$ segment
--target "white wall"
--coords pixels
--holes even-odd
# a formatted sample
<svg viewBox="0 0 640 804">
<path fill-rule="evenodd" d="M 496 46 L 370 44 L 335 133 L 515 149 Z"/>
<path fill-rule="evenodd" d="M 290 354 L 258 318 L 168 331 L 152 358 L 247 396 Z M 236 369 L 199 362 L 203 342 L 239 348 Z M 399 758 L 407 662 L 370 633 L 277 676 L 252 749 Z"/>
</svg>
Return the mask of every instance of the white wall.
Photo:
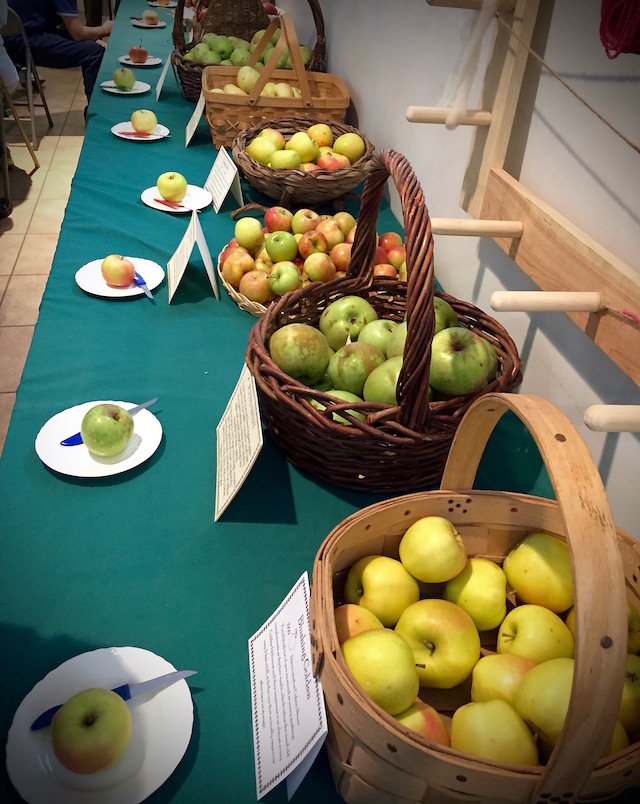
<svg viewBox="0 0 640 804">
<path fill-rule="evenodd" d="M 428 6 L 424 0 L 321 0 L 327 38 L 328 70 L 341 76 L 349 84 L 357 123 L 378 148 L 391 147 L 405 155 L 420 179 L 432 217 L 465 216 L 458 203 L 471 141 L 470 126 L 448 131 L 442 126 L 409 124 L 404 116 L 408 105 L 439 106 L 448 79 L 458 65 L 477 12 Z M 521 182 L 626 262 L 640 271 L 640 155 L 611 132 L 544 70 L 539 78 L 530 125 L 524 133 Z M 601 472 L 617 524 L 640 539 L 640 496 L 637 492 L 640 461 L 640 434 L 594 434 L 583 425 L 583 410 L 595 403 L 640 404 L 639 388 L 564 315 L 494 313 L 512 335 L 524 359 L 523 391 L 548 398 L 570 418 L 590 448 Z M 609 61 L 599 38 L 601 0 L 542 0 L 540 38 L 546 61 L 600 112 L 637 144 L 640 140 L 640 55 L 625 54 Z M 436 236 L 436 273 L 446 291 L 489 312 L 491 292 L 502 289 L 536 289 L 526 275 L 489 240 Z M 301 42 L 313 45 L 315 28 L 307 0 L 282 0 L 277 5 L 292 13 Z M 469 105 L 476 108 L 489 44 L 487 35 Z M 392 207 L 400 218 L 398 198 L 392 191 Z M 640 338 L 630 327 L 629 338 Z"/>
</svg>

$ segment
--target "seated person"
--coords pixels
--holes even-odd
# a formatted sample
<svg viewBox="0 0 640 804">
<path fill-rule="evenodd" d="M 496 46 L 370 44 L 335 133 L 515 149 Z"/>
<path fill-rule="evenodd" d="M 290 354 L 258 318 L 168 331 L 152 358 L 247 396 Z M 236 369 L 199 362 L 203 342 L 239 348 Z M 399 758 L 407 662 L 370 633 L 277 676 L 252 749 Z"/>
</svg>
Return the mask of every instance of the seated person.
<svg viewBox="0 0 640 804">
<path fill-rule="evenodd" d="M 20 17 L 24 26 L 35 63 L 39 66 L 57 68 L 81 67 L 87 101 L 90 98 L 97 76 L 104 51 L 104 44 L 97 40 L 110 34 L 113 24 L 111 20 L 100 26 L 93 27 L 85 26 L 79 17 L 76 0 L 9 0 L 9 5 Z M 24 56 L 21 37 L 6 37 L 5 44 L 7 51 L 14 62 L 20 63 Z"/>
</svg>

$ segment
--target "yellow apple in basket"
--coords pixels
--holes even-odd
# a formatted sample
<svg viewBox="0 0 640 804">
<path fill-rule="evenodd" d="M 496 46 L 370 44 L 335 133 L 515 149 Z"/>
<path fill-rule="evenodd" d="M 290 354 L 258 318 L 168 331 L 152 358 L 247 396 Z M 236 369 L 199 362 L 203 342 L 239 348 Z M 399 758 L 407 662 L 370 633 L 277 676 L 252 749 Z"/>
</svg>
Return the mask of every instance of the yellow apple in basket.
<svg viewBox="0 0 640 804">
<path fill-rule="evenodd" d="M 246 65 L 241 66 L 236 77 L 237 85 L 243 90 L 249 94 L 260 77 L 260 73 L 256 68 Z"/>
<path fill-rule="evenodd" d="M 77 693 L 67 700 L 55 714 L 51 726 L 51 737 L 54 753 L 62 765 L 77 774 L 93 774 L 114 765 L 123 755 L 129 743 L 131 734 L 131 716 L 128 706 L 120 696 L 110 690 L 101 688 L 90 688 Z"/>
<path fill-rule="evenodd" d="M 355 604 L 347 603 L 339 606 L 335 609 L 334 614 L 337 635 L 339 643 L 342 644 L 348 639 L 362 632 L 375 629 L 383 629 L 384 627 L 377 617 L 370 611 L 362 606 Z"/>
<path fill-rule="evenodd" d="M 359 135 L 353 132 L 349 132 L 341 135 L 335 140 L 332 147 L 336 153 L 346 156 L 349 160 L 350 164 L 354 164 L 364 155 L 366 148 L 363 138 Z"/>
<path fill-rule="evenodd" d="M 496 699 L 500 699 L 515 706 L 515 695 L 522 680 L 528 671 L 539 664 L 535 660 L 513 654 L 489 654 L 481 657 L 474 667 L 472 673 L 471 700 L 479 702 Z"/>
<path fill-rule="evenodd" d="M 467 562 L 467 555 L 464 542 L 455 525 L 444 517 L 436 516 L 421 517 L 407 529 L 399 545 L 400 559 L 409 572 L 420 581 L 428 583 L 438 583 L 447 581 L 459 574 Z"/>
<path fill-rule="evenodd" d="M 557 613 L 564 612 L 573 605 L 573 589 L 569 548 L 565 542 L 557 537 L 545 532 L 536 532 L 528 535 L 506 555 L 503 565 L 507 580 L 520 600 L 525 603 L 532 603 L 546 607 Z"/>
<path fill-rule="evenodd" d="M 328 124 L 320 123 L 311 125 L 307 130 L 307 133 L 316 143 L 320 147 L 332 147 L 334 140 L 334 136 L 332 130 Z"/>
<path fill-rule="evenodd" d="M 629 737 L 633 741 L 640 739 L 640 656 L 629 654 L 626 660 L 626 673 L 623 687 L 619 718 Z"/>
<path fill-rule="evenodd" d="M 359 685 L 372 700 L 385 711 L 393 716 L 406 710 L 416 699 L 419 689 L 419 681 L 414 662 L 412 651 L 404 639 L 392 630 L 386 629 L 374 629 L 359 634 L 345 641 L 342 646 L 342 651 L 346 664 Z"/>
<path fill-rule="evenodd" d="M 506 577 L 502 569 L 495 562 L 479 557 L 468 558 L 462 571 L 446 583 L 442 594 L 443 598 L 457 604 L 470 615 L 479 631 L 491 630 L 498 627 L 506 615 Z"/>
<path fill-rule="evenodd" d="M 172 171 L 163 173 L 159 176 L 156 183 L 158 192 L 163 199 L 177 203 L 183 200 L 187 193 L 188 186 L 186 178 L 181 174 L 175 171 Z"/>
<path fill-rule="evenodd" d="M 285 149 L 297 151 L 299 154 L 302 162 L 315 162 L 319 154 L 318 144 L 304 131 L 300 131 L 293 134 L 285 144 Z"/>
<path fill-rule="evenodd" d="M 631 604 L 627 602 L 628 641 L 627 650 L 628 654 L 636 654 L 640 652 L 640 612 Z M 567 613 L 565 619 L 565 623 L 575 639 L 575 607 L 572 607 Z"/>
<path fill-rule="evenodd" d="M 420 680 L 421 686 L 449 689 L 463 682 L 471 675 L 473 668 L 480 656 L 480 640 L 478 632 L 470 616 L 458 606 L 442 599 L 434 598 L 420 600 L 407 607 L 402 613 L 396 625 L 395 631 L 405 638 L 412 649 Z"/>
<path fill-rule="evenodd" d="M 358 560 L 349 570 L 345 583 L 345 600 L 349 603 L 359 604 L 373 612 L 384 626 L 390 627 L 395 625 L 404 610 L 419 599 L 419 587 L 417 582 L 399 561 L 390 557 L 381 555 L 369 555 Z"/>
<path fill-rule="evenodd" d="M 417 698 L 415 702 L 406 710 L 394 716 L 396 720 L 407 728 L 416 732 L 429 741 L 446 746 L 450 746 L 450 738 L 444 721 L 436 709 Z"/>
<path fill-rule="evenodd" d="M 534 736 L 524 721 L 511 705 L 502 700 L 492 700 L 484 702 L 472 702 L 459 707 L 453 714 L 451 726 L 451 747 L 456 750 L 502 763 L 533 766 L 539 764 L 538 750 Z"/>
<path fill-rule="evenodd" d="M 558 615 L 544 607 L 533 604 L 518 605 L 508 613 L 500 626 L 497 641 L 497 652 L 504 654 L 515 654 L 543 662 L 556 658 L 574 658 L 574 640 L 568 628 Z"/>
</svg>

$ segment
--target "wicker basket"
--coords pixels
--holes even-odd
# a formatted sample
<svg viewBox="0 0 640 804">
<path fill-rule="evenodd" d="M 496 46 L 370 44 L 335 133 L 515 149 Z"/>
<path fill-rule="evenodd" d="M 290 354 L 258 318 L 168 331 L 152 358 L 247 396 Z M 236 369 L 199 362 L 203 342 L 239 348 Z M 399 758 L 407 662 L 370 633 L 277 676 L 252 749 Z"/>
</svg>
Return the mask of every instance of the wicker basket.
<svg viewBox="0 0 640 804">
<path fill-rule="evenodd" d="M 249 95 L 228 94 L 215 91 L 228 83 L 235 83 L 239 68 L 227 66 L 206 67 L 202 76 L 202 89 L 205 99 L 205 116 L 211 130 L 213 142 L 216 147 L 231 147 L 237 135 L 242 131 L 264 121 L 285 116 L 324 117 L 327 122 L 343 122 L 350 100 L 349 89 L 337 75 L 305 71 L 297 45 L 297 38 L 291 18 L 284 12 L 280 17 L 272 21 L 248 62 L 251 67 L 255 64 L 274 31 L 280 26 L 283 32 Z M 268 81 L 280 82 L 301 88 L 300 97 L 272 97 L 260 95 L 261 90 Z M 292 56 L 292 69 L 276 69 L 275 66 L 286 45 Z"/>
<path fill-rule="evenodd" d="M 232 151 L 234 160 L 249 184 L 264 194 L 274 199 L 281 205 L 288 208 L 298 204 L 306 206 L 315 206 L 342 198 L 365 180 L 376 156 L 375 147 L 367 137 L 356 129 L 346 124 L 333 122 L 329 124 L 336 137 L 345 133 L 358 133 L 365 142 L 365 153 L 358 161 L 348 167 L 330 171 L 321 169 L 313 172 L 297 169 L 277 170 L 259 163 L 252 159 L 245 150 L 250 141 L 265 128 L 277 128 L 287 139 L 292 135 L 316 123 L 326 123 L 326 119 L 316 118 L 284 117 L 265 121 L 241 132 L 234 140 Z"/>
<path fill-rule="evenodd" d="M 257 31 L 267 29 L 270 22 L 260 0 L 207 0 L 201 0 L 196 7 L 197 11 L 207 5 L 207 11 L 202 21 L 195 24 L 193 40 L 188 44 L 185 38 L 184 17 L 184 0 L 177 0 L 172 37 L 174 49 L 171 55 L 171 60 L 176 69 L 183 93 L 186 99 L 194 103 L 198 101 L 202 90 L 202 77 L 205 65 L 183 59 L 184 55 L 201 40 L 203 35 L 208 32 L 223 33 L 250 40 Z M 317 0 L 308 0 L 316 28 L 316 39 L 311 60 L 307 66 L 308 70 L 319 72 L 324 71 L 326 56 L 326 40 L 322 10 Z"/>
<path fill-rule="evenodd" d="M 329 718 L 328 754 L 337 790 L 346 802 L 442 804 L 446 802 L 527 802 L 603 800 L 640 784 L 640 742 L 615 755 L 600 761 L 617 717 L 624 674 L 627 644 L 626 597 L 639 606 L 640 544 L 615 526 L 598 472 L 587 448 L 572 424 L 549 401 L 526 395 L 488 394 L 473 404 L 456 433 L 439 491 L 408 495 L 369 506 L 341 522 L 322 543 L 314 563 L 310 620 L 315 673 L 322 682 Z M 347 569 L 362 556 L 383 553 L 398 559 L 398 545 L 405 530 L 419 518 L 431 515 L 445 516 L 460 529 L 469 554 L 500 561 L 517 542 L 532 530 L 545 530 L 565 539 L 570 547 L 577 623 L 575 672 L 571 704 L 562 734 L 546 765 L 534 767 L 510 766 L 477 758 L 428 741 L 404 727 L 374 704 L 355 682 L 342 657 L 334 622 L 334 606 L 341 602 Z M 550 476 L 557 502 L 523 494 L 473 490 L 473 483 L 484 446 L 497 421 L 507 409 L 515 413 L 534 437 Z M 420 690 L 426 701 L 440 709 L 446 721 L 454 706 L 430 701 L 430 690 Z M 458 703 L 468 702 L 468 690 Z"/>
<path fill-rule="evenodd" d="M 367 491 L 396 493 L 425 489 L 439 481 L 453 436 L 462 415 L 478 394 L 428 403 L 429 371 L 434 322 L 433 302 L 435 287 L 431 225 L 420 185 L 405 157 L 388 149 L 367 177 L 362 197 L 355 240 L 346 277 L 326 283 L 312 283 L 273 302 L 250 331 L 246 361 L 257 382 L 262 416 L 273 439 L 290 462 L 332 484 Z M 268 339 L 277 328 L 293 321 L 317 325 L 322 312 L 332 300 L 351 294 L 366 296 L 380 317 L 401 321 L 407 317 L 408 331 L 403 364 L 398 383 L 398 407 L 377 403 L 340 403 L 323 392 L 313 391 L 281 372 L 269 356 Z M 408 282 L 373 276 L 378 209 L 390 173 L 401 195 L 408 274 Z M 499 362 L 498 376 L 483 391 L 511 391 L 521 382 L 521 362 L 514 343 L 501 325 L 476 307 L 442 294 L 458 314 L 461 324 L 485 336 L 495 347 Z M 359 421 L 344 411 L 351 409 L 365 414 L 367 421 Z M 331 418 L 334 412 L 350 420 L 350 425 L 339 424 Z M 318 399 L 327 409 L 320 411 L 310 404 L 310 397 Z"/>
</svg>

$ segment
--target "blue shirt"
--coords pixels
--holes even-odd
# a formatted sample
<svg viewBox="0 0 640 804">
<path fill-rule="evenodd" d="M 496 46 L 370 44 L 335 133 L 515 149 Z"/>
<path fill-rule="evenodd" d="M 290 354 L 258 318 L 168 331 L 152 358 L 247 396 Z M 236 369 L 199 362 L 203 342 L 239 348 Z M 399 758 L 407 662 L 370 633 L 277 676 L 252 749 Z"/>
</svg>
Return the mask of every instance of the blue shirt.
<svg viewBox="0 0 640 804">
<path fill-rule="evenodd" d="M 9 5 L 20 17 L 27 33 L 36 33 L 53 32 L 62 23 L 61 16 L 67 16 L 77 17 L 78 13 L 76 0 L 9 0 Z"/>
</svg>

